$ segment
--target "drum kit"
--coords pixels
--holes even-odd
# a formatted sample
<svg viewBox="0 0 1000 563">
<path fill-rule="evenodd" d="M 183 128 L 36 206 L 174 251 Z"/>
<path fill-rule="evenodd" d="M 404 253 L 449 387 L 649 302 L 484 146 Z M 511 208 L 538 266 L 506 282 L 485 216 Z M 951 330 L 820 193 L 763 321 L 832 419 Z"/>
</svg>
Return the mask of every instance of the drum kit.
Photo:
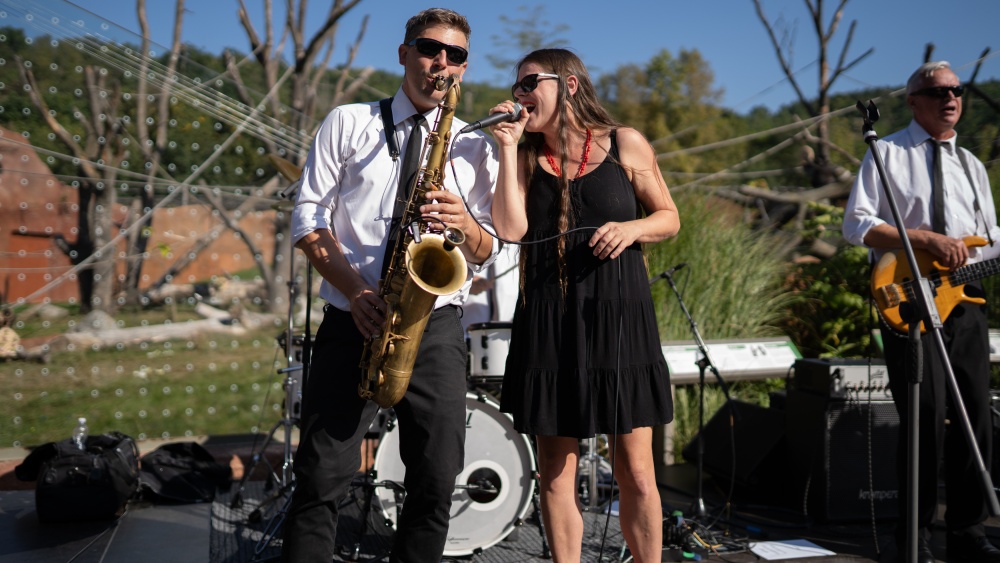
<svg viewBox="0 0 1000 563">
<path fill-rule="evenodd" d="M 497 396 L 501 386 L 510 341 L 511 323 L 490 322 L 469 325 L 469 359 L 467 372 L 465 466 L 458 476 L 452 498 L 451 517 L 444 555 L 452 558 L 478 554 L 512 535 L 525 522 L 529 511 L 534 507 L 533 521 L 537 523 L 545 557 L 549 556 L 541 524 L 536 484 L 537 470 L 534 444 L 530 437 L 517 432 L 509 415 L 501 412 Z M 377 432 L 378 439 L 372 468 L 365 486 L 372 498 L 366 509 L 379 511 L 387 524 L 393 526 L 405 501 L 405 492 L 400 491 L 406 470 L 399 458 L 399 432 L 390 408 L 381 412 L 369 433 Z M 582 441 L 578 477 L 581 500 L 586 510 L 603 510 L 611 499 L 611 466 L 600 452 L 603 441 L 593 438 Z M 357 559 L 360 537 L 352 555 Z"/>
<path fill-rule="evenodd" d="M 451 557 L 475 555 L 505 539 L 524 523 L 528 511 L 534 506 L 534 521 L 538 524 L 544 552 L 543 557 L 548 557 L 548 550 L 541 528 L 536 482 L 537 470 L 534 444 L 530 437 L 517 432 L 509 415 L 501 412 L 497 398 L 502 382 L 510 342 L 511 322 L 488 322 L 470 325 L 468 329 L 469 360 L 467 373 L 465 466 L 457 478 L 451 506 L 449 532 L 443 555 Z M 406 471 L 399 457 L 399 436 L 391 413 L 383 422 L 372 468 L 378 481 L 371 483 L 378 504 L 387 523 L 395 521 L 405 499 L 398 489 Z M 601 511 L 611 500 L 611 464 L 599 453 L 601 442 L 597 437 L 582 441 L 578 477 L 581 500 L 587 510 Z"/>
<path fill-rule="evenodd" d="M 517 432 L 509 415 L 500 411 L 498 398 L 510 342 L 511 323 L 491 322 L 469 325 L 469 359 L 467 372 L 465 465 L 457 478 L 451 506 L 449 530 L 444 556 L 457 557 L 477 554 L 507 538 L 526 522 L 526 517 L 532 506 L 543 548 L 543 557 L 548 557 L 548 549 L 542 530 L 536 483 L 537 473 L 535 446 L 530 437 Z M 392 409 L 382 409 L 372 424 L 363 448 L 374 448 L 374 458 L 363 477 L 354 481 L 351 489 L 361 489 L 365 498 L 360 536 L 366 534 L 370 512 L 381 515 L 386 525 L 393 528 L 405 501 L 405 492 L 401 486 L 406 472 L 399 456 L 399 435 Z M 585 510 L 601 510 L 609 503 L 611 491 L 611 466 L 599 451 L 607 444 L 596 438 L 582 441 L 578 477 L 580 497 Z M 297 336 L 290 339 L 278 338 L 292 362 L 287 370 L 286 395 L 291 404 L 286 407 L 296 414 L 283 419 L 297 421 L 298 406 L 301 400 L 301 384 L 294 383 L 300 370 L 305 337 Z M 268 532 L 257 547 L 258 555 L 275 535 L 284 517 L 286 505 L 268 527 Z M 286 455 L 282 474 L 272 476 L 285 492 L 294 487 L 286 473 L 291 463 L 291 455 Z M 352 547 L 341 546 L 344 551 L 358 561 L 362 537 Z M 363 451 L 363 460 L 370 457 Z"/>
</svg>

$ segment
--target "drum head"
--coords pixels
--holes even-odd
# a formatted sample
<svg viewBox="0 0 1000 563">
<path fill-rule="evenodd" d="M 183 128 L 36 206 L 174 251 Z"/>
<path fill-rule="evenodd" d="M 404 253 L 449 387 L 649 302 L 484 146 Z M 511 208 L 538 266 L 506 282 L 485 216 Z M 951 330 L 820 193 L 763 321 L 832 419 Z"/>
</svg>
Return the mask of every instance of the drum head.
<svg viewBox="0 0 1000 563">
<path fill-rule="evenodd" d="M 469 393 L 466 398 L 467 418 L 467 434 L 465 444 L 465 466 L 456 480 L 456 488 L 452 498 L 451 517 L 444 555 L 449 556 L 469 555 L 492 546 L 510 534 L 529 509 L 534 486 L 532 479 L 535 468 L 535 458 L 527 438 L 516 431 L 509 417 L 499 411 L 498 405 L 487 397 Z M 391 427 L 383 437 L 376 452 L 375 465 L 379 481 L 403 482 L 405 471 L 399 456 L 399 438 L 397 428 Z M 396 501 L 394 492 L 388 487 L 377 487 L 377 498 L 386 517 L 395 523 L 396 515 Z"/>
</svg>

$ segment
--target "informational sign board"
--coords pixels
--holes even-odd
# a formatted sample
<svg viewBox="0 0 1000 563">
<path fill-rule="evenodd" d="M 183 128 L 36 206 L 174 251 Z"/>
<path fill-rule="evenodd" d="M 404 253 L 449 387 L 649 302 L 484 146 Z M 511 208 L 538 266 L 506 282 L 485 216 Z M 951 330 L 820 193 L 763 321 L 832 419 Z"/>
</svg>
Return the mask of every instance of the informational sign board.
<svg viewBox="0 0 1000 563">
<path fill-rule="evenodd" d="M 788 376 L 796 360 L 801 358 L 801 354 L 787 337 L 757 339 L 705 341 L 705 345 L 712 363 L 725 381 L 748 380 L 758 380 Z M 661 347 L 671 375 L 671 383 L 676 385 L 698 383 L 700 374 L 698 362 L 703 357 L 700 349 L 694 341 L 661 342 Z M 714 374 L 706 370 L 706 383 L 713 383 L 715 379 Z"/>
</svg>

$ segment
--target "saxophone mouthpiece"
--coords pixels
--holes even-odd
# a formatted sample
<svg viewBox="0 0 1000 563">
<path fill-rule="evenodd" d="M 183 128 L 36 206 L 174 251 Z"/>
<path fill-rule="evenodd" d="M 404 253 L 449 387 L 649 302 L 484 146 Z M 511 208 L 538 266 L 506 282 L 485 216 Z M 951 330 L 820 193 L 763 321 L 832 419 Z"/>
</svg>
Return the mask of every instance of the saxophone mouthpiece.
<svg viewBox="0 0 1000 563">
<path fill-rule="evenodd" d="M 446 91 L 456 82 L 458 78 L 458 74 L 453 74 L 448 76 L 440 75 L 434 75 L 435 83 L 435 89 L 439 91 Z"/>
</svg>

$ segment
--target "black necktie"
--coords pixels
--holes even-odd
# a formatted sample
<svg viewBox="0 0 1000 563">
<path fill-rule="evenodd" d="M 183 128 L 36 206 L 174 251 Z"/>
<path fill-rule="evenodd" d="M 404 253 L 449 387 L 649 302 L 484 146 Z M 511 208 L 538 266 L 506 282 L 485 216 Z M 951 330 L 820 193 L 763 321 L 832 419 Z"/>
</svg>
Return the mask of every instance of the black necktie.
<svg viewBox="0 0 1000 563">
<path fill-rule="evenodd" d="M 943 142 L 932 139 L 930 142 L 934 144 L 933 170 L 934 175 L 932 188 L 933 192 L 933 226 L 934 232 L 941 234 L 945 234 L 946 230 L 946 219 L 945 214 L 944 191 L 943 156 Z"/>
<path fill-rule="evenodd" d="M 406 203 L 410 196 L 410 190 L 420 165 L 420 155 L 422 147 L 422 140 L 421 125 L 426 121 L 422 114 L 418 113 L 409 118 L 414 121 L 407 144 L 406 152 L 401 166 L 395 204 L 389 231 L 389 239 L 386 247 L 382 270 L 382 279 L 385 279 L 391 255 L 396 245 L 396 241 L 401 237 L 400 226 Z"/>
<path fill-rule="evenodd" d="M 419 159 L 422 147 L 422 133 L 421 128 L 426 118 L 421 114 L 417 113 L 410 118 L 414 121 L 414 125 L 411 131 L 400 173 L 400 193 L 404 201 L 410 197 L 410 189 L 420 164 Z M 402 206 L 401 202 L 397 198 L 395 217 L 401 214 Z"/>
</svg>

